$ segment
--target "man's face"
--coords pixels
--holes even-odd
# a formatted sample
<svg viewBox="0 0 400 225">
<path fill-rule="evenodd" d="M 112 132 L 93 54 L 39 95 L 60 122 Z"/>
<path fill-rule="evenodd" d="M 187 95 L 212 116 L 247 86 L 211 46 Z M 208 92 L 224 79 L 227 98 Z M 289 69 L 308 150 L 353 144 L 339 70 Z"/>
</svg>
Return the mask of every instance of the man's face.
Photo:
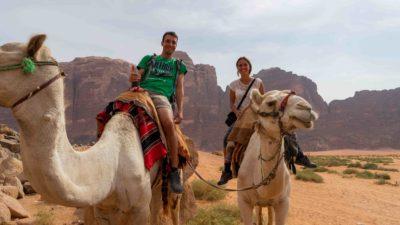
<svg viewBox="0 0 400 225">
<path fill-rule="evenodd" d="M 163 48 L 163 52 L 170 54 L 172 54 L 175 50 L 177 46 L 177 38 L 171 35 L 166 35 L 164 39 L 161 44 L 162 44 Z"/>
</svg>

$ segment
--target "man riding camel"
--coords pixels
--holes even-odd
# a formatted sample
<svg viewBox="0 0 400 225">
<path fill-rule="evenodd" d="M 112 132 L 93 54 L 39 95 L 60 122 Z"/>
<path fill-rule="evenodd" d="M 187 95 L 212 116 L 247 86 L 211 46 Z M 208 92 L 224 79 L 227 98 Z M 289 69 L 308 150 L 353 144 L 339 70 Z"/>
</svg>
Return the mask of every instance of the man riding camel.
<svg viewBox="0 0 400 225">
<path fill-rule="evenodd" d="M 182 61 L 171 57 L 177 47 L 178 37 L 174 31 L 164 33 L 161 41 L 162 49 L 161 55 L 148 55 L 142 58 L 140 62 L 137 66 L 138 71 L 132 70 L 129 81 L 133 83 L 140 83 L 140 87 L 148 91 L 157 111 L 166 139 L 172 169 L 170 175 L 170 186 L 172 191 L 176 193 L 182 193 L 183 189 L 180 178 L 178 167 L 179 158 L 178 157 L 178 141 L 174 123 L 179 124 L 183 118 L 184 76 L 187 72 L 187 68 Z M 172 104 L 176 99 L 176 109 L 173 110 Z"/>
</svg>

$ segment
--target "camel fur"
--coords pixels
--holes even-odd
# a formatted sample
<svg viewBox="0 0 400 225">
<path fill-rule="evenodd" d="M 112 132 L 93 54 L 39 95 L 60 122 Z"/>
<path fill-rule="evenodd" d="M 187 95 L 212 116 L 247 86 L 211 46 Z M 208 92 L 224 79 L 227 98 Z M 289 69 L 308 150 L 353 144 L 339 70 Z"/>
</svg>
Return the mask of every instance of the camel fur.
<svg viewBox="0 0 400 225">
<path fill-rule="evenodd" d="M 238 180 L 237 185 L 238 189 L 251 186 L 254 184 L 259 184 L 271 171 L 277 165 L 276 175 L 269 185 L 262 186 L 256 189 L 246 191 L 242 192 L 238 192 L 238 203 L 241 215 L 244 225 L 253 225 L 253 210 L 256 209 L 256 225 L 263 225 L 262 212 L 262 207 L 268 207 L 269 211 L 269 225 L 275 220 L 275 225 L 284 225 L 288 214 L 290 189 L 291 189 L 289 172 L 285 164 L 284 160 L 278 161 L 283 155 L 284 151 L 281 131 L 288 132 L 292 132 L 297 129 L 310 129 L 317 118 L 317 114 L 312 109 L 311 105 L 304 99 L 296 95 L 290 96 L 284 112 L 280 112 L 280 117 L 265 116 L 263 117 L 258 113 L 263 112 L 269 113 L 278 111 L 283 100 L 290 92 L 288 91 L 271 91 L 262 95 L 255 89 L 251 94 L 251 109 L 246 112 L 254 114 L 251 118 L 255 118 L 255 126 L 255 130 L 251 137 L 238 173 Z M 281 122 L 282 127 L 279 124 L 279 119 Z"/>
<path fill-rule="evenodd" d="M 75 151 L 69 142 L 66 132 L 64 100 L 64 86 L 63 79 L 59 79 L 49 86 L 16 107 L 12 108 L 12 112 L 17 121 L 20 128 L 21 142 L 21 155 L 25 174 L 36 191 L 41 194 L 42 198 L 49 202 L 66 206 L 85 208 L 85 225 L 145 225 L 149 224 L 152 195 L 151 183 L 155 180 L 159 166 L 158 162 L 149 172 L 145 169 L 138 131 L 127 115 L 117 114 L 108 122 L 101 137 L 95 145 L 83 152 Z M 37 87 L 60 73 L 59 67 L 53 66 L 39 66 L 34 74 L 23 74 L 20 69 L 0 72 L 0 106 L 9 108 L 19 99 Z M 43 45 L 46 35 L 38 35 L 31 38 L 28 45 L 20 43 L 10 43 L 0 46 L 0 66 L 9 65 L 22 62 L 23 57 L 33 57 L 39 61 L 49 61 L 53 60 L 49 49 Z M 153 205 L 160 205 L 163 203 L 153 200 Z M 152 211 L 153 215 L 160 212 Z"/>
</svg>

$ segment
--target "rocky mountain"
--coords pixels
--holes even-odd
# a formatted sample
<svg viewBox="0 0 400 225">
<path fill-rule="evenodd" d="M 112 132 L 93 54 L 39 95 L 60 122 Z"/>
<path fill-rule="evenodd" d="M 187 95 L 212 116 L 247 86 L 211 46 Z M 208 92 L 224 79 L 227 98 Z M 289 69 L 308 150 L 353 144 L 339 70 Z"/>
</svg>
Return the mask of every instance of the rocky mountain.
<svg viewBox="0 0 400 225">
<path fill-rule="evenodd" d="M 312 80 L 278 68 L 271 68 L 259 71 L 255 76 L 263 80 L 266 90 L 281 89 L 291 89 L 311 103 L 320 116 L 313 131 L 299 133 L 301 144 L 305 150 L 322 150 L 336 148 L 400 148 L 400 142 L 397 138 L 400 134 L 400 89 L 380 91 L 365 91 L 357 92 L 354 97 L 343 100 L 333 101 L 328 105 L 318 93 L 317 86 Z M 77 58 L 70 62 L 60 64 L 68 75 L 65 80 L 66 92 L 66 113 L 68 134 L 73 143 L 86 143 L 95 140 L 95 116 L 104 106 L 121 92 L 129 87 L 128 81 L 129 63 L 122 60 L 118 60 L 102 57 L 87 57 L 83 58 Z M 225 117 L 228 111 L 228 92 L 217 85 L 217 76 L 214 66 L 202 64 L 194 64 L 191 58 L 184 52 L 176 52 L 175 57 L 182 59 L 188 67 L 188 73 L 185 77 L 185 95 L 184 120 L 182 126 L 185 133 L 194 140 L 197 147 L 204 150 L 221 150 L 223 136 L 226 129 L 224 122 Z M 8 124 L 15 128 L 15 124 L 8 111 L 0 109 L 0 122 Z"/>
<path fill-rule="evenodd" d="M 353 97 L 343 100 L 336 100 L 331 102 L 328 106 L 328 113 L 321 116 L 318 124 L 313 131 L 302 134 L 305 149 L 316 150 L 350 148 L 359 149 L 368 149 L 389 148 L 400 149 L 400 88 L 390 90 L 374 91 L 367 91 L 367 90 L 356 92 Z"/>
</svg>

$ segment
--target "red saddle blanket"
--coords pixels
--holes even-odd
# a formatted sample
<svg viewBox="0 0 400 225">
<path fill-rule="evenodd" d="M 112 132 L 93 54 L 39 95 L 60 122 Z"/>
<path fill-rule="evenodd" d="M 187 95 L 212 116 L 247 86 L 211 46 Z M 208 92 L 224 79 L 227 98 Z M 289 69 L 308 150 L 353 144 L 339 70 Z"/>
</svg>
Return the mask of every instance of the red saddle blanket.
<svg viewBox="0 0 400 225">
<path fill-rule="evenodd" d="M 116 100 L 109 103 L 105 109 L 98 114 L 96 118 L 98 122 L 98 137 L 100 137 L 103 131 L 106 124 L 111 118 L 111 117 L 117 113 L 122 112 L 129 114 L 132 118 L 133 122 L 138 129 L 142 147 L 143 151 L 145 167 L 150 170 L 155 163 L 166 156 L 167 150 L 165 146 L 162 141 L 160 132 L 157 126 L 157 124 L 149 114 L 149 111 L 144 108 L 145 106 L 137 104 L 137 101 L 132 101 Z"/>
</svg>

